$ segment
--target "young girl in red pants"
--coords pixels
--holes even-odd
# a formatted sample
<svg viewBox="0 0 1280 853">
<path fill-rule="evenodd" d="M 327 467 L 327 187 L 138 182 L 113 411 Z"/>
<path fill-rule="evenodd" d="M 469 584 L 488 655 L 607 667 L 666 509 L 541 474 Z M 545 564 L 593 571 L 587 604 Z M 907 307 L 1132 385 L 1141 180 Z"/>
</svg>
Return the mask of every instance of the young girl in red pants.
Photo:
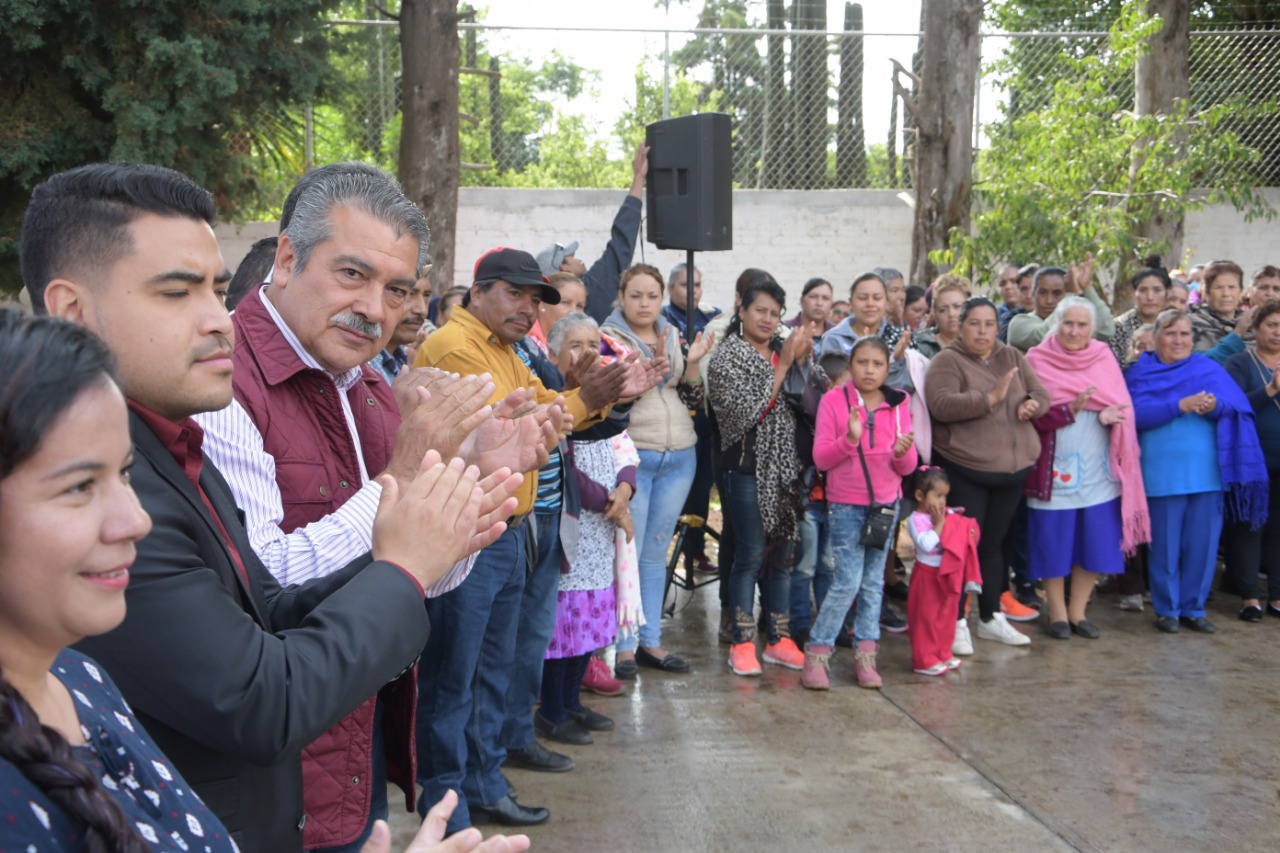
<svg viewBox="0 0 1280 853">
<path fill-rule="evenodd" d="M 975 521 L 946 506 L 950 485 L 946 472 L 942 468 L 923 466 L 914 476 L 914 496 L 918 506 L 907 521 L 907 529 L 915 546 L 916 558 L 908 599 L 908 620 L 914 672 L 937 677 L 962 664 L 951 652 L 956 628 L 955 616 L 962 592 L 979 592 L 981 587 L 977 556 L 978 527 Z"/>
</svg>

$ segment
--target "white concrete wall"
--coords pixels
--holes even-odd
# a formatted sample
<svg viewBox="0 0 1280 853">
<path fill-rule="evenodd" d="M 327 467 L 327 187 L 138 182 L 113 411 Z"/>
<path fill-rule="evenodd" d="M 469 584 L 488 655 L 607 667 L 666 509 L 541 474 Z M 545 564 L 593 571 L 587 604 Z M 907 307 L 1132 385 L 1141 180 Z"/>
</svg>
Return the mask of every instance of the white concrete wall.
<svg viewBox="0 0 1280 853">
<path fill-rule="evenodd" d="M 841 286 L 869 267 L 884 264 L 906 270 L 910 260 L 912 212 L 893 190 L 796 191 L 746 190 L 734 192 L 734 250 L 697 255 L 696 261 L 704 276 L 704 300 L 723 306 L 732 304 L 733 284 L 741 270 L 752 265 L 770 271 L 790 293 L 796 293 L 807 278 L 821 275 Z M 622 190 L 528 190 L 469 188 L 460 191 L 456 283 L 468 283 L 476 257 L 495 245 L 522 248 L 534 254 L 554 242 L 580 241 L 579 257 L 590 266 L 607 244 L 611 223 L 625 194 Z M 1217 206 L 1189 215 L 1186 226 L 1186 247 L 1193 263 L 1219 258 L 1234 258 L 1248 273 L 1265 263 L 1280 263 L 1280 225 L 1262 220 L 1249 223 L 1230 206 Z M 233 268 L 255 240 L 274 233 L 274 224 L 256 223 L 240 226 L 219 226 L 218 234 L 227 263 Z M 644 223 L 634 260 L 650 262 L 664 271 L 684 259 L 684 252 L 660 251 L 644 241 Z M 1262 191 L 1273 206 L 1280 211 L 1280 187 Z"/>
</svg>

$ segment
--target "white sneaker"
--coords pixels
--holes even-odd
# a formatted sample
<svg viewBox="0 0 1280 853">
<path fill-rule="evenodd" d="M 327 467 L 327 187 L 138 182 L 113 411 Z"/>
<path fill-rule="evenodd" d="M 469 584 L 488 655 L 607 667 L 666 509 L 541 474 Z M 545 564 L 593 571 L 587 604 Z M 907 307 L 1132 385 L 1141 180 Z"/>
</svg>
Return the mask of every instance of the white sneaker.
<svg viewBox="0 0 1280 853">
<path fill-rule="evenodd" d="M 1131 595 L 1121 595 L 1117 606 L 1123 611 L 1138 612 L 1144 612 L 1144 606 L 1143 598 L 1141 594 L 1133 594 Z"/>
<path fill-rule="evenodd" d="M 957 623 L 955 636 L 952 647 L 952 655 L 968 656 L 973 654 L 974 650 L 968 622 L 967 619 L 960 619 Z"/>
<path fill-rule="evenodd" d="M 977 634 L 980 639 L 994 640 L 1013 646 L 1028 646 L 1031 642 L 1029 637 L 1019 632 L 1010 625 L 1002 613 L 996 613 L 990 622 L 979 620 Z"/>
</svg>

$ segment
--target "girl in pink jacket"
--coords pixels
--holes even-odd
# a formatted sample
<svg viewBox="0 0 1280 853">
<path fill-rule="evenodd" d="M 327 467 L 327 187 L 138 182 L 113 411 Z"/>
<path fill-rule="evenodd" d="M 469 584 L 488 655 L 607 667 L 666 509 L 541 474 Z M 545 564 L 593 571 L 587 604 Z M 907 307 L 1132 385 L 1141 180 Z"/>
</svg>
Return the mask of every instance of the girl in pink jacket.
<svg viewBox="0 0 1280 853">
<path fill-rule="evenodd" d="M 837 634 L 856 596 L 854 675 L 859 686 L 878 689 L 882 683 L 875 667 L 884 582 L 882 568 L 894 532 L 902 479 L 918 465 L 907 394 L 885 386 L 891 357 L 887 345 L 876 336 L 859 339 L 850 353 L 851 380 L 829 391 L 821 401 L 817 418 L 813 459 L 818 468 L 826 472 L 827 511 L 836 562 L 835 579 L 814 622 L 806 649 L 802 683 L 810 689 L 829 689 L 828 662 Z"/>
</svg>

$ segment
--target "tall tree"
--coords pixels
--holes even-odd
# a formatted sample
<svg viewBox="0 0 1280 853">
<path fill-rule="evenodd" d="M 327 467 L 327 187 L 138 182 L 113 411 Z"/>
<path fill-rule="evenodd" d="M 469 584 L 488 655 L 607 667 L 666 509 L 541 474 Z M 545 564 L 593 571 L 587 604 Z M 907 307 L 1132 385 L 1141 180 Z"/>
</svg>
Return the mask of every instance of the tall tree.
<svg viewBox="0 0 1280 853">
<path fill-rule="evenodd" d="M 459 151 L 459 70 L 461 54 L 457 0 L 403 0 L 400 13 L 400 38 L 403 70 L 402 83 L 402 124 L 398 173 L 407 195 L 424 210 L 432 230 L 430 279 L 433 291 L 439 294 L 453 284 L 460 160 Z"/>
<path fill-rule="evenodd" d="M 967 232 L 969 224 L 969 199 L 972 186 L 974 101 L 979 68 L 983 0 L 923 0 L 922 62 L 918 98 L 905 100 L 916 124 L 914 187 L 915 201 L 912 249 L 911 280 L 920 284 L 933 280 L 938 270 L 929 253 L 946 248 L 953 232 Z"/>
<path fill-rule="evenodd" d="M 197 4 L 175 0 L 133 0 L 126 9 L 108 0 L 0 0 L 0 189 L 0 288 L 14 290 L 17 284 L 16 233 L 33 185 L 54 173 L 83 163 L 113 159 L 153 163 L 179 169 L 217 193 L 220 210 L 232 214 L 252 206 L 262 188 L 263 128 L 290 108 L 312 97 L 328 74 L 328 42 L 322 19 L 338 0 L 210 0 Z"/>
<path fill-rule="evenodd" d="M 867 157 L 863 108 L 863 12 L 861 3 L 845 2 L 844 37 L 840 42 L 840 74 L 838 90 L 838 116 L 835 185 L 839 187 L 867 187 Z"/>
<path fill-rule="evenodd" d="M 826 33 L 826 0 L 793 0 L 792 9 L 793 15 L 791 45 L 791 83 L 794 124 L 793 129 L 794 148 L 791 166 L 791 185 L 801 189 L 816 189 L 826 187 L 827 151 L 829 128 L 827 117 L 830 77 L 827 66 L 827 40 L 825 35 L 810 35 L 809 32 Z"/>
<path fill-rule="evenodd" d="M 1135 113 L 1139 116 L 1170 116 L 1176 114 L 1179 105 L 1188 101 L 1189 93 L 1191 0 L 1146 0 L 1146 14 L 1162 23 L 1147 39 L 1146 49 L 1139 52 L 1135 63 Z M 1184 223 L 1181 210 L 1165 208 L 1149 199 L 1141 199 L 1135 203 L 1136 232 L 1146 243 L 1167 246 L 1172 264 L 1181 256 Z M 1147 142 L 1139 139 L 1134 151 L 1132 168 L 1135 175 L 1142 170 L 1146 156 Z M 1127 309 L 1133 295 L 1126 291 L 1116 291 L 1117 308 Z M 1175 145 L 1183 139 L 1174 137 Z"/>
</svg>

